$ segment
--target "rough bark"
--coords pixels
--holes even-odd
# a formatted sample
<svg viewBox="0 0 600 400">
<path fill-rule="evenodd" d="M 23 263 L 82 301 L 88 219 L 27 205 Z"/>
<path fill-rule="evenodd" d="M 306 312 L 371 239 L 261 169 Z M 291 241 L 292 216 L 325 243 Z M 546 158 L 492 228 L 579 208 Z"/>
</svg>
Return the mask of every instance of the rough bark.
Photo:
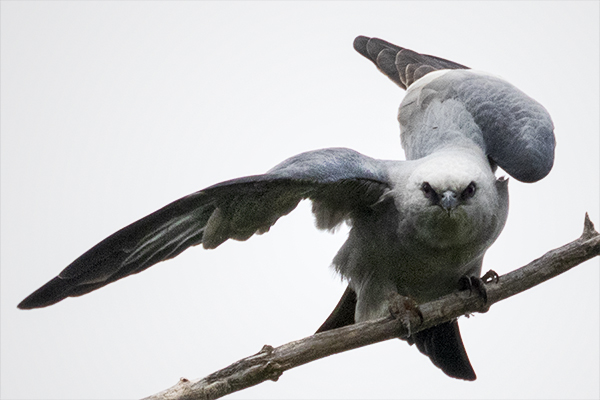
<svg viewBox="0 0 600 400">
<path fill-rule="evenodd" d="M 600 255 L 600 234 L 596 232 L 592 223 L 586 213 L 583 234 L 577 239 L 559 248 L 550 251 L 541 257 L 518 269 L 499 277 L 499 279 L 486 284 L 487 302 L 480 296 L 469 290 L 457 292 L 428 303 L 419 306 L 420 315 L 410 310 L 403 312 L 396 316 L 357 324 L 321 333 L 274 348 L 266 344 L 259 353 L 240 360 L 225 368 L 200 379 L 190 380 L 183 378 L 174 386 L 143 400 L 171 399 L 202 400 L 215 399 L 260 383 L 267 380 L 277 380 L 284 371 L 330 355 L 394 338 L 406 338 L 408 335 L 455 318 L 477 312 L 487 312 L 493 304 L 531 288 L 566 271 L 583 262 Z"/>
</svg>

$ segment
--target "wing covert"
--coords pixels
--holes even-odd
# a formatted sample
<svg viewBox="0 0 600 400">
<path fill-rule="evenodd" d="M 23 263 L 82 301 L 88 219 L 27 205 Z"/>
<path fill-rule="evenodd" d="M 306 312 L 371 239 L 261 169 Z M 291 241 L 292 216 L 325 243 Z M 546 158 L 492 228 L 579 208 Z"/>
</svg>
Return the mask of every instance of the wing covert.
<svg viewBox="0 0 600 400">
<path fill-rule="evenodd" d="M 535 182 L 545 177 L 552 168 L 554 160 L 555 138 L 552 120 L 546 109 L 536 101 L 508 82 L 494 75 L 471 70 L 440 71 L 430 75 L 409 89 L 400 107 L 399 118 L 402 129 L 402 142 L 409 159 L 423 157 L 438 149 L 452 143 L 457 144 L 466 138 L 480 147 L 493 163 L 498 165 L 514 178 L 524 182 Z"/>
</svg>

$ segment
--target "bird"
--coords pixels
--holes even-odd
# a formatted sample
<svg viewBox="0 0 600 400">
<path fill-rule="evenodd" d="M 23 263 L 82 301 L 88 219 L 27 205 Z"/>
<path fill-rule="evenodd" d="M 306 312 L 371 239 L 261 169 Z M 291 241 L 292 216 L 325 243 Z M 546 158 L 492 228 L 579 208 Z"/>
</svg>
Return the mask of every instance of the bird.
<svg viewBox="0 0 600 400">
<path fill-rule="evenodd" d="M 348 148 L 326 148 L 301 153 L 285 160 L 265 173 L 221 182 L 181 198 L 121 229 L 100 242 L 76 259 L 56 276 L 17 305 L 21 309 L 32 309 L 50 306 L 67 298 L 81 296 L 127 276 L 141 272 L 155 264 L 175 257 L 187 249 L 201 244 L 204 249 L 213 249 L 229 239 L 244 241 L 254 235 L 268 232 L 280 217 L 287 215 L 303 200 L 311 200 L 317 229 L 332 231 L 345 222 L 350 228 L 347 239 L 332 261 L 332 266 L 348 284 L 340 301 L 317 333 L 360 322 L 390 316 L 389 296 L 406 296 L 418 305 L 462 289 L 465 282 L 480 283 L 484 255 L 500 234 L 508 217 L 508 178 L 497 177 L 498 167 L 515 179 L 528 183 L 539 181 L 549 173 L 554 163 L 555 140 L 552 119 L 543 106 L 501 77 L 434 56 L 418 53 L 377 38 L 358 36 L 352 46 L 398 86 L 406 91 L 398 110 L 401 144 L 405 154 L 405 160 L 383 160 L 372 158 Z M 471 381 L 477 377 L 467 355 L 456 319 L 412 334 L 408 339 L 449 377 Z"/>
</svg>

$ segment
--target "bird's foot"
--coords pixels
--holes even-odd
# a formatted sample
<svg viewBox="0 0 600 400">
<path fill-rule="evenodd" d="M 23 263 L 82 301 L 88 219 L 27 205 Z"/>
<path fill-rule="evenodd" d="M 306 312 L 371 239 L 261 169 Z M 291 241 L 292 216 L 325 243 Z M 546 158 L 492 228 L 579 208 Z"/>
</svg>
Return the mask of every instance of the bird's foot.
<svg viewBox="0 0 600 400">
<path fill-rule="evenodd" d="M 486 274 L 484 274 L 481 278 L 473 276 L 464 276 L 460 278 L 459 283 L 459 290 L 469 290 L 469 294 L 471 294 L 475 291 L 483 301 L 484 306 L 486 306 L 488 302 L 488 298 L 487 293 L 486 284 L 492 283 L 498 283 L 499 277 L 497 273 L 493 270 L 489 270 Z"/>
<path fill-rule="evenodd" d="M 474 291 L 482 298 L 485 305 L 487 302 L 487 293 L 484 282 L 481 278 L 472 276 L 462 276 L 459 281 L 459 290 L 469 290 L 469 295 L 472 295 Z"/>
<path fill-rule="evenodd" d="M 412 328 L 420 325 L 423 321 L 423 316 L 416 302 L 412 298 L 401 295 L 397 293 L 391 293 L 388 299 L 389 303 L 389 310 L 392 317 L 398 320 L 400 320 L 407 329 L 408 335 L 402 339 L 406 339 L 412 336 Z"/>
</svg>

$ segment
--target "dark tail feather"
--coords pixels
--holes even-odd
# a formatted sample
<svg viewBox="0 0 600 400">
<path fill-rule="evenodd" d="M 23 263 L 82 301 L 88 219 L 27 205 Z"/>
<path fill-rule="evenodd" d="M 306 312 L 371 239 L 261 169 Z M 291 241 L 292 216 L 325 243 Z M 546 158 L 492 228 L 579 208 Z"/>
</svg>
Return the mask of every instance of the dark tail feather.
<svg viewBox="0 0 600 400">
<path fill-rule="evenodd" d="M 476 375 L 471 365 L 467 354 L 463 344 L 459 329 L 458 322 L 455 320 L 450 322 L 444 323 L 422 331 L 415 334 L 413 337 L 414 342 L 419 350 L 430 358 L 433 364 L 440 368 L 445 373 L 450 377 L 472 381 L 476 379 Z"/>
<path fill-rule="evenodd" d="M 450 377 L 472 381 L 476 379 L 476 375 L 471 365 L 462 341 L 459 329 L 458 322 L 454 321 L 438 325 L 415 334 L 409 339 L 409 343 L 414 343 L 421 352 L 429 357 L 434 364 Z M 357 300 L 356 292 L 348 286 L 336 307 L 327 319 L 315 333 L 319 333 L 349 325 L 355 324 L 355 311 Z"/>
<path fill-rule="evenodd" d="M 357 300 L 355 292 L 348 286 L 342 297 L 333 311 L 327 319 L 315 333 L 318 333 L 334 329 L 353 324 L 355 323 L 355 309 Z"/>
</svg>

